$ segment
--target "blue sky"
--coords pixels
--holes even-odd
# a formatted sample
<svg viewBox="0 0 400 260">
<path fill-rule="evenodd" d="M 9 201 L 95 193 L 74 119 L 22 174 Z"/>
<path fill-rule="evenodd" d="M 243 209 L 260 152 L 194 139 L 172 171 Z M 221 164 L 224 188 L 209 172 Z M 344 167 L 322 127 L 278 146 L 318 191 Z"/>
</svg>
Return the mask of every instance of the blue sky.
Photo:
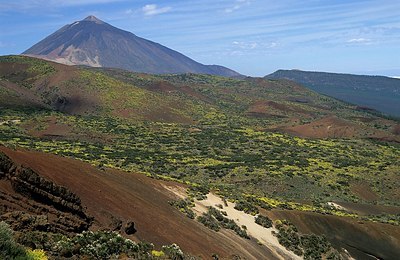
<svg viewBox="0 0 400 260">
<path fill-rule="evenodd" d="M 181 0 L 163 1 L 123 0 L 72 0 L 68 1 L 56 0 L 0 0 L 0 55 L 19 54 L 37 42 L 66 24 L 80 20 L 91 14 L 106 22 L 144 38 L 160 43 L 205 64 L 218 64 L 226 66 L 246 75 L 263 76 L 279 69 L 295 69 L 395 76 L 400 76 L 400 0 L 368 0 L 351 1 L 339 0 L 335 1 L 315 0 L 304 1 L 282 0 L 278 1 L 266 0 Z"/>
</svg>

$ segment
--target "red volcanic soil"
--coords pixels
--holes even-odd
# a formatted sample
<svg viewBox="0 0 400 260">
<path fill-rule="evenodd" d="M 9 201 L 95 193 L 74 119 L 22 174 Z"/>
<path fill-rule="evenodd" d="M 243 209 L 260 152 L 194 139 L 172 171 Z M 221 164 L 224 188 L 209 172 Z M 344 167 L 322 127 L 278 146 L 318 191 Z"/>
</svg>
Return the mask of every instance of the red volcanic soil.
<svg viewBox="0 0 400 260">
<path fill-rule="evenodd" d="M 264 117 L 273 116 L 287 116 L 288 113 L 294 113 L 301 114 L 306 116 L 310 114 L 309 112 L 303 109 L 297 107 L 275 102 L 276 101 L 257 101 L 250 105 L 250 106 L 247 111 L 248 115 L 260 117 L 264 115 Z"/>
<path fill-rule="evenodd" d="M 399 135 L 400 135 L 400 124 L 395 126 L 394 125 L 392 132 L 394 133 L 392 134 Z"/>
<path fill-rule="evenodd" d="M 72 136 L 72 127 L 62 123 L 57 122 L 57 118 L 52 116 L 48 117 L 47 117 L 46 121 L 45 121 L 47 125 L 44 129 L 39 129 L 41 130 L 36 129 L 37 122 L 25 123 L 24 127 L 28 132 L 31 136 L 44 138 L 48 137 L 52 138 L 59 137 L 63 137 Z"/>
<path fill-rule="evenodd" d="M 180 89 L 179 90 L 184 93 L 188 95 L 201 100 L 208 103 L 212 103 L 212 101 L 209 97 L 205 96 L 199 92 L 188 86 L 182 86 L 178 88 Z"/>
<path fill-rule="evenodd" d="M 340 119 L 334 116 L 329 116 L 312 122 L 307 124 L 290 127 L 286 127 L 283 131 L 296 135 L 303 137 L 318 138 L 338 138 L 359 136 L 360 132 L 360 126 L 342 119 Z"/>
<path fill-rule="evenodd" d="M 135 240 L 142 240 L 151 242 L 158 246 L 175 243 L 179 245 L 185 252 L 208 258 L 215 253 L 222 257 L 231 257 L 236 254 L 249 259 L 277 259 L 268 248 L 259 246 L 254 240 L 248 240 L 241 238 L 230 231 L 214 232 L 196 221 L 188 218 L 167 203 L 169 201 L 177 198 L 173 190 L 181 190 L 185 187 L 176 183 L 157 180 L 152 179 L 143 175 L 113 170 L 101 170 L 86 163 L 76 160 L 44 153 L 21 150 L 12 150 L 1 146 L 0 149 L 16 163 L 31 168 L 43 177 L 52 181 L 58 185 L 64 186 L 80 197 L 83 206 L 88 214 L 94 218 L 93 230 L 102 229 L 113 229 L 115 221 L 122 221 L 122 229 L 127 221 L 134 221 L 137 232 L 131 238 Z"/>
<path fill-rule="evenodd" d="M 71 125 L 63 123 L 57 120 L 57 117 L 53 116 L 49 116 L 47 117 L 43 117 L 41 123 L 43 126 L 38 129 L 37 127 L 38 123 L 36 122 L 29 122 L 22 125 L 25 130 L 32 136 L 52 140 L 56 139 L 71 140 L 77 140 L 92 141 L 96 142 L 103 143 L 111 142 L 115 137 L 114 135 L 109 133 L 107 134 L 98 133 L 94 133 L 90 131 L 82 132 L 76 131 Z"/>
<path fill-rule="evenodd" d="M 337 204 L 341 206 L 347 210 L 358 214 L 361 215 L 378 215 L 383 213 L 395 215 L 400 213 L 400 207 L 392 206 L 377 205 L 365 204 L 358 203 L 344 202 L 334 202 Z"/>
<path fill-rule="evenodd" d="M 378 196 L 367 183 L 363 182 L 355 182 L 350 185 L 350 190 L 360 198 L 367 201 L 371 201 L 370 202 L 378 200 L 379 197 Z"/>
<path fill-rule="evenodd" d="M 158 92 L 168 93 L 181 92 L 192 97 L 199 99 L 206 102 L 211 103 L 211 99 L 205 96 L 199 92 L 190 87 L 185 85 L 181 86 L 176 86 L 169 82 L 165 81 L 159 81 L 146 86 L 146 89 L 151 91 Z"/>
<path fill-rule="evenodd" d="M 362 138 L 368 138 L 392 142 L 400 142 L 399 136 L 396 136 L 396 131 L 394 130 L 390 133 L 369 126 L 356 123 L 343 119 L 339 118 L 335 116 L 328 116 L 321 119 L 313 121 L 309 123 L 301 125 L 290 126 L 282 127 L 278 128 L 278 130 L 294 135 L 302 137 L 311 138 L 355 138 L 353 137 Z"/>
<path fill-rule="evenodd" d="M 365 222 L 350 218 L 325 215 L 309 212 L 305 212 L 282 210 L 267 211 L 268 216 L 273 220 L 280 219 L 287 219 L 293 223 L 298 229 L 300 233 L 312 233 L 326 236 L 334 246 L 344 248 L 356 259 L 400 259 L 400 227 L 391 225 L 365 221 Z"/>
<path fill-rule="evenodd" d="M 16 93 L 16 99 L 13 103 L 14 106 L 26 106 L 28 104 L 44 107 L 52 107 L 60 111 L 75 114 L 84 114 L 88 112 L 96 112 L 99 102 L 96 97 L 92 94 L 84 92 L 78 84 L 69 84 L 67 87 L 64 83 L 77 77 L 80 73 L 76 67 L 64 65 L 52 62 L 49 62 L 56 72 L 44 77 L 36 77 L 35 73 L 28 72 L 29 65 L 11 62 L 9 63 L 5 62 L 0 64 L 0 77 L 6 77 L 10 82 L 0 84 L 6 88 Z M 27 88 L 23 85 L 20 86 L 11 82 L 29 83 L 31 87 Z"/>
<path fill-rule="evenodd" d="M 178 90 L 177 89 L 174 85 L 168 82 L 164 81 L 158 81 L 160 82 L 156 82 L 146 87 L 146 89 L 157 92 L 164 92 L 168 93 L 174 91 Z"/>
</svg>

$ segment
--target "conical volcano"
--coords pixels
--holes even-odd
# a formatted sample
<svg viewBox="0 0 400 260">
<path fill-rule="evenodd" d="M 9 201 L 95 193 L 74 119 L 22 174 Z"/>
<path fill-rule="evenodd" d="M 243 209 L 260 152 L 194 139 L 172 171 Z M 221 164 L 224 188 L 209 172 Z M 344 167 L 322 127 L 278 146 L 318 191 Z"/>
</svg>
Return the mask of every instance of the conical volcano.
<svg viewBox="0 0 400 260">
<path fill-rule="evenodd" d="M 126 69 L 132 71 L 157 74 L 176 73 L 195 73 L 208 74 L 232 77 L 241 75 L 234 71 L 224 67 L 215 65 L 204 65 L 195 61 L 180 53 L 164 46 L 137 36 L 130 32 L 122 30 L 102 21 L 94 16 L 89 16 L 84 19 L 65 26 L 28 49 L 23 54 L 46 59 L 70 65 L 84 65 L 96 67 L 105 67 Z"/>
</svg>

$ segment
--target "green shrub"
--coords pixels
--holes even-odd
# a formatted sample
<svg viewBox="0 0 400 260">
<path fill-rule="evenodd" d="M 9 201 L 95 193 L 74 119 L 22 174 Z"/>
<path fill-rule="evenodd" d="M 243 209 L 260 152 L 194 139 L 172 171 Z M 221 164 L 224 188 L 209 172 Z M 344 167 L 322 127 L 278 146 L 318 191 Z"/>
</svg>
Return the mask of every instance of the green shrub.
<svg viewBox="0 0 400 260">
<path fill-rule="evenodd" d="M 162 249 L 162 253 L 163 251 L 168 258 L 168 259 L 177 260 L 181 260 L 185 259 L 184 253 L 183 252 L 178 245 L 174 244 L 167 246 L 163 246 Z"/>
<path fill-rule="evenodd" d="M 272 220 L 265 216 L 261 215 L 257 215 L 255 219 L 255 223 L 256 223 L 266 228 L 268 228 L 272 227 Z"/>
<path fill-rule="evenodd" d="M 245 200 L 241 200 L 237 201 L 234 208 L 240 211 L 244 211 L 245 213 L 255 215 L 259 213 L 259 212 L 258 208 L 251 203 Z"/>
<path fill-rule="evenodd" d="M 13 232 L 9 226 L 9 225 L 4 222 L 0 222 L 0 259 L 18 259 L 22 260 L 27 259 L 33 259 L 28 256 L 25 248 L 21 245 L 15 242 L 13 235 Z"/>
<path fill-rule="evenodd" d="M 218 222 L 210 212 L 209 211 L 205 213 L 204 212 L 202 216 L 198 216 L 197 219 L 198 221 L 207 227 L 217 232 L 220 230 L 220 226 Z"/>
<path fill-rule="evenodd" d="M 64 238 L 55 244 L 53 251 L 60 252 L 60 255 L 64 257 L 81 256 L 85 256 L 94 259 L 101 259 L 118 258 L 119 254 L 124 254 L 130 257 L 138 257 L 138 255 L 150 256 L 153 246 L 145 244 L 137 244 L 130 240 L 124 238 L 119 234 L 115 232 L 99 231 L 95 232 L 89 231 L 77 235 L 72 238 Z"/>
<path fill-rule="evenodd" d="M 279 220 L 275 222 L 275 226 L 279 231 L 276 235 L 280 244 L 284 246 L 289 250 L 293 252 L 297 255 L 301 256 L 303 255 L 305 260 L 323 259 L 333 259 L 338 260 L 342 258 L 338 252 L 331 245 L 325 236 L 320 236 L 313 234 L 299 234 L 297 228 L 293 224 L 286 220 L 279 221 Z"/>
<path fill-rule="evenodd" d="M 235 221 L 231 219 L 226 218 L 223 213 L 224 213 L 212 207 L 209 207 L 207 213 L 205 213 L 201 216 L 198 217 L 198 221 L 202 223 L 206 226 L 213 230 L 218 231 L 219 231 L 221 227 L 232 230 L 237 234 L 242 237 L 247 239 L 251 239 L 250 238 L 247 233 L 246 230 L 237 225 Z"/>
<path fill-rule="evenodd" d="M 29 231 L 27 232 L 19 232 L 17 236 L 16 235 L 16 240 L 18 243 L 27 247 L 30 247 L 34 249 L 42 249 L 46 251 L 51 251 L 54 245 L 59 241 L 65 237 L 64 235 L 51 233 L 47 232 L 33 231 Z"/>
<path fill-rule="evenodd" d="M 304 251 L 304 259 L 310 259 L 308 260 L 317 259 L 322 259 L 322 256 L 330 250 L 331 246 L 330 244 L 324 236 L 319 236 L 312 234 L 308 235 L 302 235 L 301 238 L 301 245 Z"/>
<path fill-rule="evenodd" d="M 188 217 L 191 219 L 193 219 L 197 216 L 196 215 L 191 208 L 192 207 L 194 206 L 193 202 L 187 199 L 180 199 L 182 200 L 170 201 L 169 202 L 169 203 L 172 207 L 173 206 L 178 209 Z"/>
</svg>

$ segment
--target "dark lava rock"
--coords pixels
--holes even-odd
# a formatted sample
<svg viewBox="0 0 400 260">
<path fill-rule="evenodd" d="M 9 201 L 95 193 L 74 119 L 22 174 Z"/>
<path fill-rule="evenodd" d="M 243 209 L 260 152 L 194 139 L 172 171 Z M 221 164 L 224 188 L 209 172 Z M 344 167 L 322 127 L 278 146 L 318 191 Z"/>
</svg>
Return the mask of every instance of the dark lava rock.
<svg viewBox="0 0 400 260">
<path fill-rule="evenodd" d="M 134 222 L 132 221 L 128 221 L 125 225 L 125 232 L 128 236 L 129 235 L 136 233 L 137 231 L 134 226 Z"/>
</svg>

